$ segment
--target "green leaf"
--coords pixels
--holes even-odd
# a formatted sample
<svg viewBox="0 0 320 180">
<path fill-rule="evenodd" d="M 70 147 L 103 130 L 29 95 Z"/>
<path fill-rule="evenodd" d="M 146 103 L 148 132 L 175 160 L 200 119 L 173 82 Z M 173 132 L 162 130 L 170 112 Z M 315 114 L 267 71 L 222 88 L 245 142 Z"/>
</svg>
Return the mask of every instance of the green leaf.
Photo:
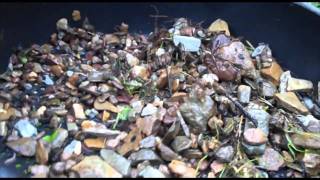
<svg viewBox="0 0 320 180">
<path fill-rule="evenodd" d="M 125 80 L 124 84 L 123 82 L 125 90 L 131 95 L 137 90 L 144 85 L 136 80 L 131 80 L 133 81 L 126 82 Z"/>
<path fill-rule="evenodd" d="M 55 140 L 58 134 L 58 131 L 56 130 L 53 134 L 44 136 L 42 139 L 47 142 L 50 143 L 54 141 L 54 138 Z"/>
<path fill-rule="evenodd" d="M 116 122 L 114 123 L 113 128 L 114 129 L 115 129 L 119 121 L 119 120 L 124 121 L 128 120 L 129 116 L 129 115 L 133 109 L 131 107 L 127 106 L 122 110 L 122 111 L 117 114 Z"/>
</svg>

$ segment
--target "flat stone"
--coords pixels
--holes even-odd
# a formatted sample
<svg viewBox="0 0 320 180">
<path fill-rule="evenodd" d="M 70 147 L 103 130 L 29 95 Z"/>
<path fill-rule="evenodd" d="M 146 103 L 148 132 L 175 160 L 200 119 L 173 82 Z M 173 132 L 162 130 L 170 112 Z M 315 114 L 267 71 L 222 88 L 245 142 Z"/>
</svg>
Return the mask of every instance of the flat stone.
<svg viewBox="0 0 320 180">
<path fill-rule="evenodd" d="M 302 92 L 307 92 L 313 89 L 313 83 L 310 81 L 302 79 L 292 78 L 292 77 L 288 79 L 287 90 L 288 91 L 299 92 L 297 91 Z"/>
<path fill-rule="evenodd" d="M 79 155 L 81 154 L 82 149 L 81 142 L 77 140 L 72 140 L 72 142 L 65 147 L 61 155 L 61 159 L 63 160 L 67 160 L 68 159 L 74 155 L 78 156 Z"/>
<path fill-rule="evenodd" d="M 267 148 L 262 156 L 258 160 L 259 165 L 263 168 L 270 171 L 278 171 L 280 167 L 284 165 L 284 161 L 282 156 L 278 152 L 271 148 Z"/>
<path fill-rule="evenodd" d="M 31 138 L 20 138 L 20 139 L 12 141 L 7 142 L 6 145 L 13 150 L 18 153 L 24 156 L 31 157 L 35 155 L 36 151 L 36 144 L 37 144 L 36 140 L 35 140 Z"/>
<path fill-rule="evenodd" d="M 84 143 L 87 147 L 96 149 L 100 149 L 105 148 L 105 138 L 101 138 L 102 137 L 98 138 L 89 138 L 84 140 Z"/>
<path fill-rule="evenodd" d="M 201 44 L 201 40 L 197 38 L 193 37 L 183 36 L 178 35 L 174 35 L 173 38 L 174 45 L 177 46 L 180 44 L 182 45 L 184 51 L 195 52 L 199 51 L 200 46 Z"/>
<path fill-rule="evenodd" d="M 176 153 L 171 149 L 167 146 L 162 143 L 159 143 L 157 146 L 157 148 L 160 153 L 161 158 L 166 161 L 171 161 L 175 159 L 178 160 L 180 159 L 179 155 Z"/>
<path fill-rule="evenodd" d="M 148 166 L 145 168 L 141 171 L 140 170 L 139 176 L 142 176 L 144 178 L 165 178 L 165 176 L 162 172 L 157 169 L 154 168 L 150 166 Z"/>
<path fill-rule="evenodd" d="M 315 153 L 305 153 L 302 161 L 303 161 L 306 168 L 319 168 L 320 166 L 320 155 Z"/>
<path fill-rule="evenodd" d="M 242 142 L 242 147 L 243 145 L 246 154 L 251 155 L 262 155 L 264 152 L 266 148 L 266 144 L 259 145 L 255 146 L 254 145 L 250 145 L 244 142 Z"/>
<path fill-rule="evenodd" d="M 146 116 L 155 114 L 157 111 L 159 109 L 152 104 L 150 103 L 148 104 L 144 107 L 142 111 L 141 116 Z"/>
<path fill-rule="evenodd" d="M 272 82 L 263 81 L 259 86 L 259 91 L 261 95 L 262 96 L 269 97 L 273 97 L 274 95 L 277 91 L 276 86 L 271 83 Z"/>
<path fill-rule="evenodd" d="M 82 178 L 122 178 L 122 175 L 113 168 L 107 163 L 98 156 L 95 155 L 91 156 L 87 156 L 80 162 L 71 168 L 73 170 L 79 173 L 81 179 Z"/>
<path fill-rule="evenodd" d="M 142 132 L 148 136 L 154 133 L 156 133 L 159 128 L 161 123 L 159 119 L 158 119 L 153 116 L 145 116 L 147 117 L 137 119 L 136 122 L 137 127 L 141 128 Z"/>
<path fill-rule="evenodd" d="M 177 136 L 171 144 L 171 146 L 176 152 L 180 152 L 187 149 L 191 147 L 192 142 L 191 139 L 187 138 L 189 137 L 183 136 Z"/>
<path fill-rule="evenodd" d="M 130 172 L 131 168 L 131 162 L 129 161 L 125 158 L 112 150 L 104 149 L 103 148 L 100 152 L 100 155 L 104 160 L 105 161 L 116 170 L 124 176 L 128 176 Z"/>
<path fill-rule="evenodd" d="M 81 125 L 82 131 L 89 134 L 99 136 L 108 136 L 120 134 L 120 131 L 116 130 L 113 130 L 107 129 L 105 125 L 101 123 L 98 123 L 94 121 L 85 120 L 87 121 L 83 121 Z"/>
<path fill-rule="evenodd" d="M 280 77 L 283 72 L 282 68 L 281 67 L 277 62 L 273 60 L 273 62 L 272 62 L 270 67 L 265 68 L 261 69 L 261 72 L 260 70 L 262 76 L 269 80 L 275 85 L 276 85 L 276 86 L 280 84 Z"/>
<path fill-rule="evenodd" d="M 116 113 L 120 112 L 119 111 L 118 108 L 111 103 L 107 101 L 106 101 L 102 103 L 101 103 L 96 99 L 94 103 L 94 108 L 97 110 L 105 110 L 110 111 Z"/>
<path fill-rule="evenodd" d="M 294 144 L 297 146 L 300 146 L 305 148 L 316 149 L 320 149 L 320 134 L 318 133 L 304 133 L 300 134 L 294 134 L 290 136 L 293 143 Z"/>
<path fill-rule="evenodd" d="M 201 159 L 203 157 L 203 153 L 198 149 L 188 149 L 184 151 L 183 152 L 182 156 L 189 159 Z"/>
<path fill-rule="evenodd" d="M 68 136 L 68 132 L 67 130 L 62 128 L 58 128 L 57 130 L 56 128 L 57 135 L 55 139 L 53 140 L 51 144 L 53 149 L 56 148 L 60 148 L 63 144 L 65 140 L 66 140 Z"/>
<path fill-rule="evenodd" d="M 313 115 L 309 115 L 305 116 L 301 115 L 297 115 L 296 118 L 309 132 L 318 133 L 320 133 L 320 120 L 316 119 Z"/>
<path fill-rule="evenodd" d="M 86 116 L 84 112 L 82 104 L 73 104 L 73 110 L 74 114 L 77 119 L 86 119 Z"/>
<path fill-rule="evenodd" d="M 225 147 L 221 147 L 215 152 L 215 156 L 218 157 L 216 158 L 222 162 L 228 162 L 232 161 L 232 159 L 234 155 L 234 148 L 231 146 L 223 146 Z"/>
<path fill-rule="evenodd" d="M 106 81 L 105 77 L 105 73 L 104 72 L 96 71 L 90 71 L 88 74 L 88 81 L 93 82 L 102 82 Z"/>
<path fill-rule="evenodd" d="M 128 160 L 130 160 L 133 166 L 139 163 L 144 161 L 148 161 L 156 163 L 160 163 L 161 161 L 161 159 L 159 157 L 153 150 L 149 149 L 142 149 L 138 151 L 133 153 L 129 156 Z"/>
<path fill-rule="evenodd" d="M 149 136 L 148 136 L 140 141 L 140 147 L 143 148 L 152 148 L 156 146 L 156 137 L 153 135 Z"/>
<path fill-rule="evenodd" d="M 29 137 L 36 136 L 37 134 L 37 128 L 36 128 L 30 123 L 29 119 L 22 119 L 18 121 L 14 126 L 14 128 L 16 128 L 18 130 L 22 137 Z"/>
<path fill-rule="evenodd" d="M 251 94 L 251 90 L 250 86 L 242 85 L 241 84 L 238 88 L 238 98 L 241 103 L 249 103 Z"/>
<path fill-rule="evenodd" d="M 292 92 L 287 92 L 285 93 L 279 93 L 275 94 L 275 97 L 279 105 L 284 108 L 292 112 L 300 113 L 305 115 L 306 114 L 309 112 L 307 108 L 302 104 L 296 95 Z"/>
<path fill-rule="evenodd" d="M 117 152 L 122 155 L 124 156 L 130 152 L 139 150 L 139 144 L 142 139 L 142 136 L 141 129 L 137 128 L 134 128 L 134 129 L 130 131 L 128 135 L 123 139 L 123 143 L 122 146 L 117 149 Z M 119 142 L 119 141 L 120 140 L 116 141 Z"/>
<path fill-rule="evenodd" d="M 245 130 L 243 135 L 244 137 L 244 139 L 248 144 L 253 145 L 260 145 L 266 143 L 268 139 L 266 135 L 261 129 L 257 128 L 250 128 Z"/>
<path fill-rule="evenodd" d="M 184 178 L 195 178 L 196 176 L 196 170 L 192 168 L 187 166 L 187 164 L 181 161 L 177 160 L 172 160 L 168 166 L 171 172 L 172 172 Z"/>
<path fill-rule="evenodd" d="M 230 36 L 230 33 L 229 28 L 227 22 L 221 19 L 218 19 L 213 22 L 211 24 L 208 29 L 208 32 L 213 32 L 217 33 L 222 31 L 228 36 Z"/>
</svg>

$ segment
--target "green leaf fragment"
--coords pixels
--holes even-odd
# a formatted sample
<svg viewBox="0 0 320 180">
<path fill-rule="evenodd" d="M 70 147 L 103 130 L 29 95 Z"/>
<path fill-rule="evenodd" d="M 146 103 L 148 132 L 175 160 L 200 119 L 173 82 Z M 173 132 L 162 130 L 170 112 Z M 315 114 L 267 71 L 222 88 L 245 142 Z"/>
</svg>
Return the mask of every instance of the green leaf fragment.
<svg viewBox="0 0 320 180">
<path fill-rule="evenodd" d="M 55 140 L 58 134 L 58 131 L 56 130 L 53 134 L 44 136 L 42 139 L 47 142 L 50 143 L 54 141 L 54 138 Z"/>
<path fill-rule="evenodd" d="M 124 121 L 128 120 L 130 114 L 133 109 L 131 107 L 127 106 L 124 108 L 123 109 L 123 110 L 117 114 L 117 117 L 115 122 L 113 126 L 113 129 L 115 129 L 119 121 L 119 120 Z"/>
</svg>

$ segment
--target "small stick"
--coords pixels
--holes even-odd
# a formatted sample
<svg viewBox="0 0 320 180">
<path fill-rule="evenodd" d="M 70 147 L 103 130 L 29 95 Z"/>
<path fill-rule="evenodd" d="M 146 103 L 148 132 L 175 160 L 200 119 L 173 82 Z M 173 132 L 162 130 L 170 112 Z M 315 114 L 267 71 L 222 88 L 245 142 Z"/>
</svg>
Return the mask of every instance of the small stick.
<svg viewBox="0 0 320 180">
<path fill-rule="evenodd" d="M 217 83 L 214 83 L 213 86 L 216 90 L 217 92 L 226 96 L 230 101 L 234 103 L 234 104 L 244 115 L 245 116 L 253 123 L 255 127 L 258 127 L 258 123 L 257 120 L 252 117 L 244 108 L 238 101 L 233 100 L 231 96 L 226 92 L 224 88 Z"/>
<path fill-rule="evenodd" d="M 171 83 L 170 72 L 172 72 L 168 70 L 168 67 L 166 67 L 167 78 L 168 86 L 170 94 L 171 97 L 172 95 L 172 90 Z"/>
</svg>

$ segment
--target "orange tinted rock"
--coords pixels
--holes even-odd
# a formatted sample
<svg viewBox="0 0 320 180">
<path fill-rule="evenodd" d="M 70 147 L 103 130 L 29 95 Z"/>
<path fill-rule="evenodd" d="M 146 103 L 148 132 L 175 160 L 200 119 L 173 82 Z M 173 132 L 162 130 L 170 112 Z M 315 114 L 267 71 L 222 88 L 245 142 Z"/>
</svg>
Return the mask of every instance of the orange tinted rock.
<svg viewBox="0 0 320 180">
<path fill-rule="evenodd" d="M 261 75 L 271 81 L 273 84 L 278 85 L 279 85 L 280 81 L 280 77 L 283 72 L 282 68 L 281 67 L 277 62 L 273 61 L 270 67 L 261 69 Z"/>
<path fill-rule="evenodd" d="M 84 142 L 84 143 L 87 147 L 92 148 L 100 149 L 105 148 L 105 139 L 103 138 L 87 138 L 89 139 L 85 139 Z"/>
<path fill-rule="evenodd" d="M 288 92 L 284 93 L 279 93 L 275 94 L 275 98 L 276 98 L 278 104 L 284 108 L 292 112 L 297 112 L 305 115 L 309 112 L 307 108 L 302 104 L 298 98 L 295 93 L 291 92 Z"/>
<path fill-rule="evenodd" d="M 168 166 L 171 172 L 172 172 L 179 175 L 184 178 L 195 178 L 196 176 L 196 170 L 192 168 L 187 166 L 187 164 L 181 161 L 176 160 L 172 160 L 170 164 Z"/>
</svg>

